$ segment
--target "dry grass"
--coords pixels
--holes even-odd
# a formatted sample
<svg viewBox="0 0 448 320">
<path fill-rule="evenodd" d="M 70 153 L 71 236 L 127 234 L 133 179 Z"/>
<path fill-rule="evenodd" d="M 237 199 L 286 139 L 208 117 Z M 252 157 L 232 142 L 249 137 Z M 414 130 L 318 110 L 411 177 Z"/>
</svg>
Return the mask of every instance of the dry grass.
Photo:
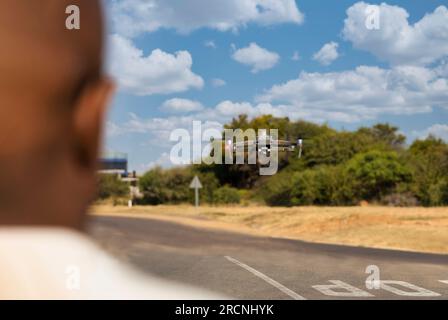
<svg viewBox="0 0 448 320">
<path fill-rule="evenodd" d="M 129 208 L 101 205 L 92 208 L 92 214 L 141 217 L 170 220 L 195 226 L 213 228 L 259 235 L 297 239 L 314 242 L 341 244 L 369 247 L 397 249 L 425 252 L 440 253 L 448 253 L 448 208 L 403 208 L 381 207 L 307 207 L 285 208 L 257 207 L 202 207 L 198 209 L 190 206 L 150 206 Z"/>
</svg>

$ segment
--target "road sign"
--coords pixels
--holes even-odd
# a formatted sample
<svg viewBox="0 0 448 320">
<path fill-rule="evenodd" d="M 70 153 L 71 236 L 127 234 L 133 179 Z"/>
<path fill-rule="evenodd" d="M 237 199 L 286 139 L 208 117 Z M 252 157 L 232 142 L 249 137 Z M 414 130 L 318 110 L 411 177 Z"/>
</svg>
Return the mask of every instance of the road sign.
<svg viewBox="0 0 448 320">
<path fill-rule="evenodd" d="M 202 187 L 202 185 L 198 177 L 199 176 L 195 176 L 191 183 L 190 182 L 190 187 L 191 189 L 195 189 L 195 206 L 198 207 L 199 205 L 199 189 L 203 188 Z"/>
</svg>

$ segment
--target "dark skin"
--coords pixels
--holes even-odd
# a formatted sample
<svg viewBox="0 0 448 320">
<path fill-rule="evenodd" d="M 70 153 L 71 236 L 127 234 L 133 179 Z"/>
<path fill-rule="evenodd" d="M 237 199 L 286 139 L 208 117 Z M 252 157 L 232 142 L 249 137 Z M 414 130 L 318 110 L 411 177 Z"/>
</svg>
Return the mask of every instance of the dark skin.
<svg viewBox="0 0 448 320">
<path fill-rule="evenodd" d="M 0 0 L 0 38 L 2 42 L 0 49 L 0 226 L 56 226 L 83 229 L 87 206 L 95 195 L 96 183 L 96 169 L 102 129 L 107 106 L 113 90 L 113 83 L 102 74 L 102 43 L 103 39 L 102 20 L 99 0 L 46 0 L 32 1 Z M 66 7 L 73 4 L 78 5 L 81 13 L 81 30 L 69 30 L 65 29 L 65 21 L 68 16 L 65 12 Z"/>
</svg>

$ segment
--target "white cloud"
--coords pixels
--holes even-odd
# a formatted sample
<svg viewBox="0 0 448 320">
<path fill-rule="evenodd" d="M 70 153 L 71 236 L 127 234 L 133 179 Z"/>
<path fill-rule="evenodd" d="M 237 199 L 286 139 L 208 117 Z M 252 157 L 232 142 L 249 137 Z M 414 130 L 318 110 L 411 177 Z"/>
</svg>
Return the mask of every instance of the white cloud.
<svg viewBox="0 0 448 320">
<path fill-rule="evenodd" d="M 293 61 L 299 61 L 301 59 L 300 55 L 298 51 L 295 51 L 292 56 L 291 59 Z"/>
<path fill-rule="evenodd" d="M 242 103 L 234 103 L 230 101 L 223 101 L 216 106 L 216 111 L 225 116 L 229 116 L 231 117 L 236 115 L 245 113 L 246 114 L 251 114 L 252 112 L 252 108 L 253 108 L 251 104 L 246 102 Z"/>
<path fill-rule="evenodd" d="M 448 80 L 440 76 L 437 69 L 429 69 L 422 67 L 403 66 L 390 69 L 383 69 L 376 67 L 361 66 L 352 71 L 323 73 L 310 73 L 302 72 L 298 78 L 272 87 L 256 99 L 261 102 L 280 103 L 289 106 L 290 113 L 300 112 L 308 115 L 308 119 L 313 119 L 318 116 L 325 120 L 331 120 L 349 122 L 354 122 L 369 119 L 374 119 L 383 114 L 407 115 L 431 112 L 433 107 L 441 107 L 448 108 Z"/>
<path fill-rule="evenodd" d="M 143 51 L 134 46 L 131 40 L 115 34 L 109 37 L 110 55 L 108 58 L 108 69 L 112 76 L 116 78 L 121 90 L 138 95 L 167 94 L 181 92 L 191 89 L 199 89 L 203 87 L 204 83 L 203 79 L 199 76 L 192 72 L 192 57 L 188 51 L 179 51 L 174 54 L 170 54 L 158 49 L 152 51 L 149 55 L 145 56 Z"/>
<path fill-rule="evenodd" d="M 448 142 L 448 125 L 444 124 L 435 124 L 430 127 L 422 131 L 413 131 L 412 135 L 420 139 L 424 139 L 431 135 L 438 138 L 442 139 Z"/>
<path fill-rule="evenodd" d="M 162 104 L 161 109 L 164 111 L 172 113 L 186 113 L 195 111 L 199 111 L 203 109 L 203 105 L 200 102 L 187 99 L 175 98 L 166 101 Z"/>
<path fill-rule="evenodd" d="M 190 0 L 186 1 L 178 0 L 112 0 L 109 10 L 114 30 L 124 36 L 133 37 L 145 32 L 152 32 L 163 28 L 174 29 L 182 33 L 187 33 L 197 29 L 205 27 L 223 31 L 235 31 L 251 22 L 262 26 L 283 23 L 292 23 L 299 24 L 303 22 L 304 18 L 297 6 L 295 0 Z"/>
<path fill-rule="evenodd" d="M 215 78 L 211 80 L 211 83 L 213 87 L 221 87 L 226 85 L 227 84 L 225 80 L 217 78 Z"/>
<path fill-rule="evenodd" d="M 121 134 L 129 133 L 136 134 L 147 134 L 149 138 L 154 138 L 154 144 L 158 144 L 169 141 L 169 136 L 172 131 L 179 128 L 190 129 L 192 125 L 193 121 L 203 121 L 203 128 L 222 128 L 223 124 L 219 121 L 211 118 L 206 115 L 213 113 L 213 109 L 207 109 L 196 113 L 178 116 L 143 118 L 133 113 L 129 113 L 129 118 L 125 123 L 118 125 Z"/>
<path fill-rule="evenodd" d="M 298 108 L 297 106 L 290 104 L 274 104 L 267 102 L 262 102 L 254 104 L 247 102 L 241 102 L 223 101 L 214 108 L 213 109 L 209 109 L 203 114 L 209 119 L 217 119 L 227 122 L 233 118 L 241 114 L 247 114 L 250 118 L 269 114 L 278 117 L 288 117 L 293 120 L 304 119 L 318 123 L 322 123 L 331 120 L 345 122 L 354 122 L 359 120 L 358 116 L 336 110 L 325 110 L 309 108 Z"/>
<path fill-rule="evenodd" d="M 122 128 L 118 125 L 115 123 L 111 121 L 107 121 L 105 128 L 105 133 L 106 137 L 112 137 L 119 136 L 122 132 Z"/>
<path fill-rule="evenodd" d="M 229 122 L 232 118 L 244 113 L 248 114 L 250 117 L 254 117 L 265 114 L 271 114 L 275 116 L 287 116 L 290 111 L 286 106 L 273 106 L 268 103 L 262 103 L 254 105 L 248 102 L 234 102 L 226 100 L 221 102 L 214 107 L 206 108 L 200 111 L 177 116 L 143 118 L 133 113 L 129 113 L 129 118 L 126 122 L 119 125 L 113 124 L 116 129 L 117 134 L 135 134 L 145 136 L 146 145 L 151 145 L 163 148 L 169 148 L 171 145 L 169 138 L 171 132 L 176 129 L 185 129 L 191 132 L 193 121 L 202 121 L 202 130 L 211 128 L 221 131 L 223 128 L 223 124 Z"/>
<path fill-rule="evenodd" d="M 181 117 L 176 117 L 172 116 L 164 118 L 156 117 L 152 118 L 144 119 L 133 113 L 129 114 L 130 119 L 122 125 L 122 132 L 136 133 L 140 133 L 142 134 L 150 132 L 157 134 L 158 137 L 168 137 L 170 131 L 175 129 L 181 124 L 183 119 L 189 119 L 189 116 Z"/>
<path fill-rule="evenodd" d="M 313 55 L 313 59 L 317 61 L 321 64 L 325 66 L 329 65 L 335 60 L 339 57 L 338 48 L 338 44 L 334 42 L 330 42 L 330 43 L 325 44 L 318 52 Z"/>
<path fill-rule="evenodd" d="M 376 67 L 361 66 L 353 70 L 341 72 L 319 73 L 310 73 L 302 72 L 299 77 L 282 84 L 275 85 L 256 99 L 255 103 L 244 101 L 237 102 L 225 100 L 212 107 L 204 108 L 198 111 L 193 111 L 187 115 L 174 117 L 142 119 L 130 113 L 130 120 L 119 127 L 113 127 L 113 131 L 117 133 L 151 133 L 159 141 L 167 140 L 172 129 L 190 127 L 193 120 L 200 120 L 218 127 L 240 114 L 244 113 L 254 117 L 265 114 L 271 114 L 278 117 L 288 117 L 292 119 L 303 119 L 320 123 L 328 121 L 334 121 L 350 123 L 376 119 L 383 115 L 411 115 L 431 112 L 434 107 L 440 107 L 448 109 L 448 80 L 442 76 L 444 68 L 439 67 L 432 69 L 422 67 L 408 66 L 396 67 L 392 69 L 384 69 Z"/>
<path fill-rule="evenodd" d="M 351 41 L 354 47 L 360 49 L 370 52 L 381 59 L 389 62 L 394 65 L 402 65 L 406 64 L 419 65 L 426 65 L 434 62 L 444 57 L 448 56 L 448 9 L 444 6 L 440 6 L 432 13 L 426 15 L 420 20 L 412 25 L 408 22 L 409 14 L 405 9 L 397 6 L 393 6 L 383 3 L 378 6 L 370 6 L 380 10 L 379 30 L 369 30 L 366 26 L 366 10 L 370 5 L 364 2 L 358 2 L 348 9 L 343 31 L 343 35 L 345 39 Z"/>
<path fill-rule="evenodd" d="M 247 47 L 236 50 L 231 57 L 238 62 L 248 66 L 252 67 L 251 73 L 257 73 L 261 71 L 270 69 L 274 67 L 279 61 L 280 57 L 277 53 L 269 51 L 259 46 L 255 43 L 252 43 Z"/>
<path fill-rule="evenodd" d="M 289 112 L 288 107 L 280 105 L 281 106 L 274 106 L 269 103 L 259 103 L 255 105 L 248 102 L 233 102 L 229 100 L 226 100 L 221 102 L 212 109 L 207 116 L 210 117 L 214 117 L 218 119 L 224 119 L 226 122 L 237 116 L 241 114 L 246 114 L 250 117 L 256 117 L 262 115 L 270 114 L 274 116 L 280 117 L 287 116 L 288 112 Z"/>
<path fill-rule="evenodd" d="M 211 40 L 206 41 L 204 42 L 204 46 L 209 48 L 216 49 L 217 47 L 215 42 Z"/>
<path fill-rule="evenodd" d="M 139 173 L 143 173 L 156 167 L 168 168 L 169 167 L 173 165 L 171 162 L 170 156 L 168 152 L 162 152 L 158 158 L 157 159 L 146 164 L 141 164 L 139 165 L 137 170 Z"/>
</svg>

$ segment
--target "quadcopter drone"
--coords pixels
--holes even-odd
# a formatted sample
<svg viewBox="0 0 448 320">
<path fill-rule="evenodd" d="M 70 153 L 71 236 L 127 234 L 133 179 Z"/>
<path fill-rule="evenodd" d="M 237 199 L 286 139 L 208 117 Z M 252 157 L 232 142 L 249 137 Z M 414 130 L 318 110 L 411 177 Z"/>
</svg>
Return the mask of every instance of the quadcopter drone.
<svg viewBox="0 0 448 320">
<path fill-rule="evenodd" d="M 257 150 L 255 151 L 266 156 L 269 156 L 272 148 L 276 148 L 278 152 L 293 152 L 297 149 L 299 150 L 298 155 L 299 160 L 302 156 L 303 144 L 303 139 L 297 139 L 296 143 L 286 140 L 277 140 L 270 136 L 266 136 L 264 137 L 259 137 L 255 140 L 251 140 L 238 142 L 234 142 L 230 139 L 222 143 L 225 150 L 230 150 L 234 153 L 240 152 L 244 152 L 244 153 Z"/>
</svg>

